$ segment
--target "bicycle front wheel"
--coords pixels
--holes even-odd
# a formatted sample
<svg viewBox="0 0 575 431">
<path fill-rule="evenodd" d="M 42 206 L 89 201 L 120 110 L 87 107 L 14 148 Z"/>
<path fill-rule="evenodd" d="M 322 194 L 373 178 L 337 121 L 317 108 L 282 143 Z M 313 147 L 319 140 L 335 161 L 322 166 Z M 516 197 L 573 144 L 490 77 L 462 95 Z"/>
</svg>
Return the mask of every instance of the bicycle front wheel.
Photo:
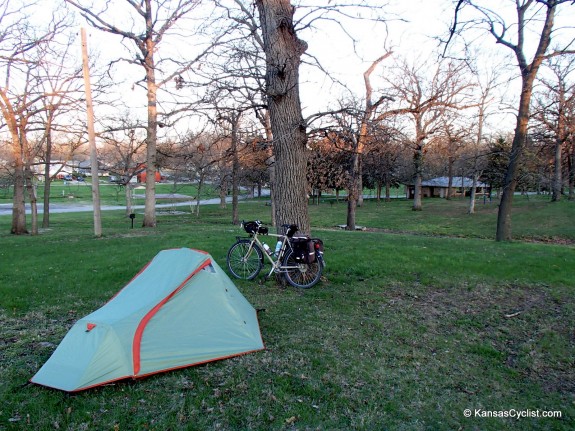
<svg viewBox="0 0 575 431">
<path fill-rule="evenodd" d="M 307 289 L 318 283 L 321 277 L 323 270 L 323 266 L 317 258 L 314 263 L 308 264 L 297 262 L 294 255 L 293 250 L 289 250 L 286 255 L 282 265 L 285 267 L 285 277 L 289 284 L 295 287 Z"/>
<path fill-rule="evenodd" d="M 229 250 L 227 256 L 227 266 L 231 273 L 237 278 L 248 280 L 255 278 L 259 273 L 263 265 L 263 255 L 261 249 L 254 243 L 250 240 L 246 239 L 242 239 L 235 243 Z"/>
</svg>

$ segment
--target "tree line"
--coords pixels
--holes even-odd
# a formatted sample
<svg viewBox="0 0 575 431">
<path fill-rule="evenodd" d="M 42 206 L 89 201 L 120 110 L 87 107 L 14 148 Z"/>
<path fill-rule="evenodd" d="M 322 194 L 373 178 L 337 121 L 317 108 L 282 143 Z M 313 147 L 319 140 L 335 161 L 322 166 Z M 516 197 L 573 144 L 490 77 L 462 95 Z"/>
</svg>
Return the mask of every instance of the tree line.
<svg viewBox="0 0 575 431">
<path fill-rule="evenodd" d="M 415 185 L 414 210 L 422 210 L 421 187 L 423 179 L 441 173 L 451 178 L 461 172 L 475 181 L 484 180 L 502 192 L 496 239 L 511 240 L 510 213 L 513 195 L 518 189 L 549 189 L 553 200 L 560 200 L 566 188 L 572 200 L 575 174 L 573 55 L 571 30 L 556 26 L 556 12 L 573 6 L 571 1 L 509 0 L 511 15 L 495 14 L 479 1 L 453 1 L 452 25 L 439 45 L 440 49 L 423 60 L 406 58 L 385 38 L 385 7 L 353 0 L 336 5 L 310 6 L 303 0 L 295 7 L 289 0 L 257 1 L 143 0 L 138 2 L 117 0 L 96 6 L 80 0 L 68 0 L 55 6 L 51 19 L 38 21 L 38 2 L 28 2 L 24 7 L 0 0 L 2 33 L 0 43 L 3 177 L 9 176 L 14 188 L 12 233 L 26 233 L 25 200 L 37 205 L 33 165 L 44 165 L 47 179 L 51 160 L 70 158 L 86 145 L 82 68 L 75 59 L 77 12 L 93 30 L 109 34 L 121 50 L 105 62 L 94 56 L 91 60 L 94 100 L 101 115 L 97 116 L 100 159 L 127 179 L 137 170 L 146 169 L 145 227 L 155 227 L 155 177 L 159 167 L 199 181 L 218 181 L 223 196 L 229 192 L 233 197 L 233 222 L 237 222 L 237 196 L 240 183 L 249 180 L 271 187 L 272 219 L 276 226 L 294 222 L 309 233 L 308 196 L 331 190 L 346 190 L 348 210 L 347 229 L 355 229 L 355 209 L 362 204 L 364 185 L 387 190 L 403 181 Z M 357 94 L 344 85 L 326 109 L 304 115 L 300 98 L 300 66 L 313 66 L 335 85 L 340 84 L 309 51 L 309 42 L 300 38 L 309 30 L 337 22 L 339 30 L 353 39 L 352 26 L 360 20 L 381 24 L 382 51 L 363 71 L 363 91 Z M 490 68 L 475 60 L 474 46 L 468 39 L 493 37 L 493 50 L 508 49 L 516 59 L 521 89 L 512 100 L 517 100 L 515 129 L 493 126 L 501 107 L 509 98 L 501 88 L 511 87 L 509 71 L 500 64 Z M 112 88 L 124 82 L 141 89 L 141 114 L 129 108 Z M 533 53 L 525 44 L 527 27 L 536 36 Z M 561 30 L 564 38 L 552 45 L 551 33 Z M 49 225 L 49 202 L 44 202 L 44 226 Z M 48 200 L 50 181 L 44 181 L 44 197 Z"/>
</svg>

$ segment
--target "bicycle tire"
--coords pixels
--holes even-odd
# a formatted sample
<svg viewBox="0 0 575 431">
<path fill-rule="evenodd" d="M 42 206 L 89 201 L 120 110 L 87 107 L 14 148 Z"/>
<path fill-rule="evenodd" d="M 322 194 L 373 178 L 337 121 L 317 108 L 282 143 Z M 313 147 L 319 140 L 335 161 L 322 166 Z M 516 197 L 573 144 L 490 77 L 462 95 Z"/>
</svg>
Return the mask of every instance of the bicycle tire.
<svg viewBox="0 0 575 431">
<path fill-rule="evenodd" d="M 263 253 L 257 244 L 254 243 L 250 250 L 251 240 L 245 239 L 241 239 L 231 246 L 227 254 L 227 266 L 232 275 L 239 279 L 252 280 L 259 274 L 263 266 Z"/>
<path fill-rule="evenodd" d="M 318 259 L 313 263 L 310 264 L 300 263 L 295 260 L 293 250 L 288 250 L 283 261 L 283 266 L 289 268 L 285 270 L 284 275 L 289 284 L 295 287 L 305 289 L 310 288 L 319 282 L 323 272 L 323 266 Z"/>
</svg>

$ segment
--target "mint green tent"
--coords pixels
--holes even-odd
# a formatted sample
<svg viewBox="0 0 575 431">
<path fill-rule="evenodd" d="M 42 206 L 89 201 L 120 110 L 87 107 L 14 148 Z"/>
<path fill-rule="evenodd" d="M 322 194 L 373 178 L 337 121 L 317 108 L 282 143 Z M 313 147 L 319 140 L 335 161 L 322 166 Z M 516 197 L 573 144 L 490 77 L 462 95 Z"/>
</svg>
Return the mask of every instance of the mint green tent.
<svg viewBox="0 0 575 431">
<path fill-rule="evenodd" d="M 30 382 L 70 392 L 78 391 L 126 378 L 137 378 L 160 372 L 218 360 L 264 349 L 255 310 L 212 258 L 204 252 L 183 248 L 162 251 L 137 275 L 104 306 L 81 319 L 73 326 L 49 359 L 33 377 Z"/>
</svg>

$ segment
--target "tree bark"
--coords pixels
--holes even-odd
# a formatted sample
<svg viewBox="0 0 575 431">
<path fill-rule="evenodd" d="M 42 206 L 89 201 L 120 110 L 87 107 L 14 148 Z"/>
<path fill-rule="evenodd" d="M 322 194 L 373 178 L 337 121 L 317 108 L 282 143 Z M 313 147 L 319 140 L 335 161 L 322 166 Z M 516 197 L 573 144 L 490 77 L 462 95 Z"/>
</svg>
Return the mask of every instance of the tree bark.
<svg viewBox="0 0 575 431">
<path fill-rule="evenodd" d="M 568 177 L 569 189 L 568 200 L 572 201 L 575 200 L 575 144 L 571 143 L 571 149 L 568 153 Z"/>
<path fill-rule="evenodd" d="M 38 219 L 37 202 L 36 187 L 33 181 L 33 174 L 31 170 L 29 165 L 27 164 L 25 171 L 25 175 L 26 189 L 27 190 L 30 202 L 31 214 L 31 235 L 38 235 Z"/>
<path fill-rule="evenodd" d="M 308 45 L 297 37 L 293 22 L 294 9 L 288 0 L 256 0 L 262 31 L 266 61 L 266 94 L 273 138 L 273 152 L 275 160 L 275 178 L 273 190 L 275 209 L 274 219 L 276 227 L 280 228 L 284 224 L 296 223 L 304 234 L 310 232 L 310 224 L 308 209 L 306 168 L 307 162 L 306 145 L 307 141 L 306 126 L 302 116 L 299 92 L 299 67 L 302 56 Z"/>
<path fill-rule="evenodd" d="M 28 234 L 26 223 L 25 200 L 25 166 L 24 162 L 26 141 L 24 136 L 20 135 L 25 127 L 18 127 L 15 115 L 12 110 L 12 115 L 7 120 L 9 129 L 11 134 L 14 164 L 14 191 L 12 217 L 11 233 L 17 235 L 24 234 Z"/>
<path fill-rule="evenodd" d="M 477 183 L 479 175 L 475 170 L 473 174 L 472 186 L 470 192 L 470 200 L 468 210 L 468 214 L 474 214 L 475 212 L 475 207 L 476 191 Z"/>
<path fill-rule="evenodd" d="M 46 130 L 45 134 L 46 138 L 45 164 L 44 173 L 44 182 L 43 215 L 42 228 L 49 228 L 50 224 L 50 203 L 51 181 L 50 172 L 52 148 L 52 121 L 53 116 L 51 108 L 48 114 L 48 121 L 46 125 Z"/>
<path fill-rule="evenodd" d="M 513 198 L 517 183 L 517 173 L 519 169 L 520 161 L 527 135 L 527 131 L 529 118 L 529 108 L 532 92 L 532 88 L 534 76 L 530 79 L 524 77 L 515 131 L 508 165 L 504 180 L 504 184 L 499 207 L 497 222 L 496 241 L 509 241 L 512 239 L 511 222 L 511 214 Z"/>
<path fill-rule="evenodd" d="M 276 205 L 274 197 L 275 185 L 275 159 L 273 153 L 266 163 L 268 167 L 270 190 L 270 201 L 272 226 L 276 227 Z M 267 142 L 273 142 L 273 136 L 269 114 L 269 110 L 266 109 L 264 119 L 266 138 Z"/>
<path fill-rule="evenodd" d="M 220 199 L 220 203 L 219 207 L 224 210 L 227 206 L 226 197 L 227 199 L 228 188 L 228 184 L 227 173 L 222 179 L 220 183 L 220 190 L 219 195 Z"/>
<path fill-rule="evenodd" d="M 363 75 L 366 94 L 365 109 L 363 111 L 357 136 L 353 136 L 353 146 L 352 165 L 350 174 L 351 178 L 351 184 L 349 188 L 348 199 L 347 230 L 355 230 L 356 211 L 357 207 L 363 205 L 362 159 L 361 159 L 364 149 L 369 137 L 368 132 L 369 124 L 378 105 L 383 99 L 376 102 L 372 101 L 373 88 L 371 82 L 371 75 L 377 66 L 384 60 L 393 54 L 390 50 L 373 62 Z"/>
<path fill-rule="evenodd" d="M 455 161 L 454 157 L 450 155 L 448 158 L 448 183 L 447 194 L 446 199 L 449 200 L 453 197 L 453 169 Z"/>
<path fill-rule="evenodd" d="M 240 115 L 236 115 L 232 117 L 231 126 L 232 126 L 231 141 L 232 163 L 232 224 L 237 225 L 240 223 L 239 218 L 239 198 L 238 200 L 239 190 L 240 163 L 238 151 L 238 134 Z"/>
<path fill-rule="evenodd" d="M 361 192 L 360 187 L 360 165 L 361 163 L 360 154 L 361 149 L 359 147 L 361 137 L 356 141 L 354 136 L 353 148 L 354 150 L 352 157 L 352 164 L 350 172 L 350 184 L 348 192 L 347 220 L 346 225 L 346 230 L 356 230 L 356 211 L 359 200 L 359 196 Z"/>
<path fill-rule="evenodd" d="M 196 200 L 196 206 L 195 213 L 196 217 L 199 217 L 200 207 L 201 194 L 204 182 L 204 174 L 203 170 L 201 171 L 200 172 L 200 176 L 198 184 L 198 194 Z"/>
<path fill-rule="evenodd" d="M 414 185 L 414 200 L 412 208 L 413 211 L 422 211 L 422 189 L 423 167 L 423 144 L 419 143 L 416 148 L 414 155 L 415 178 Z"/>
<path fill-rule="evenodd" d="M 11 233 L 16 235 L 27 234 L 28 232 L 26 226 L 25 201 L 24 184 L 25 182 L 24 167 L 21 155 L 17 155 L 18 159 L 15 160 L 14 181 L 14 190 L 13 205 L 12 218 Z"/>
<path fill-rule="evenodd" d="M 513 198 L 517 183 L 517 177 L 520 158 L 522 154 L 527 136 L 527 132 L 530 109 L 530 104 L 534 81 L 551 40 L 551 32 L 553 28 L 556 2 L 548 2 L 545 22 L 540 34 L 539 46 L 531 64 L 527 64 L 523 51 L 523 40 L 520 36 L 518 45 L 512 46 L 506 45 L 514 50 L 521 71 L 522 87 L 513 142 L 507 170 L 504 181 L 503 191 L 498 211 L 496 241 L 508 241 L 512 240 L 511 221 L 511 215 Z M 518 23 L 521 37 L 525 31 L 526 20 L 525 15 L 526 9 L 518 7 Z"/>
<path fill-rule="evenodd" d="M 124 186 L 125 190 L 126 206 L 126 216 L 128 217 L 133 211 L 133 204 L 132 200 L 133 196 L 133 187 L 129 180 Z"/>
<path fill-rule="evenodd" d="M 562 142 L 560 136 L 556 140 L 554 147 L 554 175 L 553 182 L 552 201 L 557 202 L 561 200 L 562 190 L 563 186 L 562 169 Z"/>
</svg>

